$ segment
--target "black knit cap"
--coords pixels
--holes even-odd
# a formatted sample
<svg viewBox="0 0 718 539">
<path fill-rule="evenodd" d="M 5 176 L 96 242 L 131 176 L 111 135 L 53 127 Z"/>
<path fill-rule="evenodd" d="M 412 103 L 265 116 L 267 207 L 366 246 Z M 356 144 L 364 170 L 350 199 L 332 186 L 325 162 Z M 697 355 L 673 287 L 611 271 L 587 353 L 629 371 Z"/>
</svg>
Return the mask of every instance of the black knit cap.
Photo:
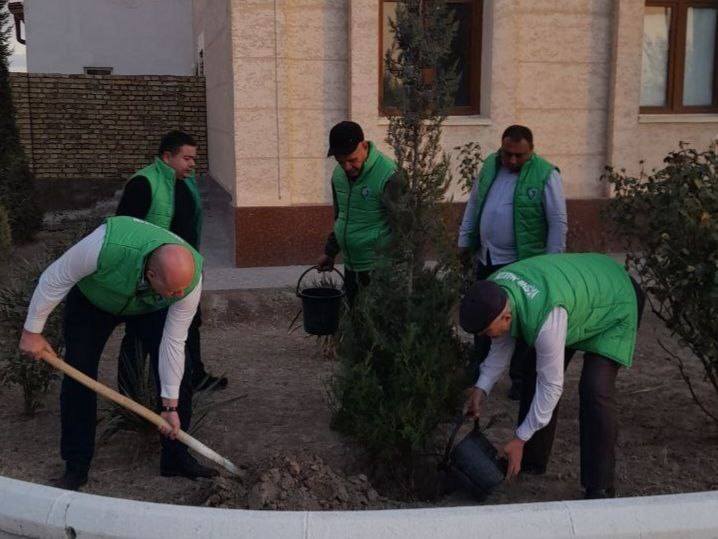
<svg viewBox="0 0 718 539">
<path fill-rule="evenodd" d="M 329 135 L 329 149 L 326 157 L 337 155 L 347 155 L 354 152 L 360 142 L 364 141 L 364 135 L 361 127 L 357 123 L 350 121 L 343 121 L 333 126 Z"/>
<path fill-rule="evenodd" d="M 468 333 L 481 333 L 501 314 L 507 303 L 508 297 L 505 291 L 493 281 L 481 280 L 473 284 L 461 301 L 459 319 L 461 327 Z"/>
</svg>

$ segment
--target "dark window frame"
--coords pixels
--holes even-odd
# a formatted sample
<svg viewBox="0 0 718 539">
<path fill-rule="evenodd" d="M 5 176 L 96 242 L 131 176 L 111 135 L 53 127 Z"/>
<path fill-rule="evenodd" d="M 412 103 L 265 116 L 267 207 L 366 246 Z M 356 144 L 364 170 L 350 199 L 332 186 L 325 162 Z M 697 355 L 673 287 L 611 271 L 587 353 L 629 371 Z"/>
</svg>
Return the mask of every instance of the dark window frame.
<svg viewBox="0 0 718 539">
<path fill-rule="evenodd" d="M 718 27 L 716 31 L 716 38 L 714 44 L 713 90 L 712 105 L 683 106 L 683 89 L 685 69 L 685 56 L 686 50 L 685 43 L 687 31 L 687 18 L 688 8 L 695 8 L 708 7 L 718 9 L 718 0 L 646 0 L 645 7 L 666 7 L 671 8 L 671 14 L 668 44 L 668 58 L 666 92 L 666 106 L 639 106 L 639 113 L 644 114 L 671 114 L 714 113 L 718 112 Z"/>
<path fill-rule="evenodd" d="M 469 62 L 471 69 L 469 76 L 469 105 L 456 106 L 449 108 L 448 115 L 455 116 L 480 115 L 482 42 L 483 34 L 483 0 L 448 0 L 448 4 L 471 4 L 472 10 Z M 384 72 L 384 54 L 386 47 L 383 42 L 384 24 L 384 3 L 397 0 L 379 0 L 379 29 L 378 50 L 379 62 L 378 85 L 378 109 L 381 116 L 389 115 L 397 110 L 392 107 L 383 107 L 384 86 L 383 82 Z"/>
</svg>

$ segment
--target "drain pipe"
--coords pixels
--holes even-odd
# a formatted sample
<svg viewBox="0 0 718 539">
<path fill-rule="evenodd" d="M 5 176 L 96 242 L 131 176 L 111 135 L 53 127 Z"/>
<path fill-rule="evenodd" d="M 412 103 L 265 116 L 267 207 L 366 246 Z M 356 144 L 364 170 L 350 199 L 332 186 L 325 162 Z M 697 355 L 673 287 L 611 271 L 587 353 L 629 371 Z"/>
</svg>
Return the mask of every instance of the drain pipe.
<svg viewBox="0 0 718 539">
<path fill-rule="evenodd" d="M 22 44 L 26 44 L 26 40 L 22 36 L 21 26 L 21 22 L 24 22 L 24 8 L 22 2 L 10 2 L 8 5 L 8 10 L 13 16 L 15 24 L 15 32 L 17 41 Z"/>
</svg>

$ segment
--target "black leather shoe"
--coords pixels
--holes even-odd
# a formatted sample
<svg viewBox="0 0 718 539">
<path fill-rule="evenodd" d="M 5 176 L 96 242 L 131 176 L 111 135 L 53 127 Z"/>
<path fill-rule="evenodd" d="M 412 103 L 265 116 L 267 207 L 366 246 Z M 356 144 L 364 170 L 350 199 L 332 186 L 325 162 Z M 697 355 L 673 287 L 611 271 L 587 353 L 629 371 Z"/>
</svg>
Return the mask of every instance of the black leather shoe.
<svg viewBox="0 0 718 539">
<path fill-rule="evenodd" d="M 55 485 L 56 487 L 67 490 L 76 491 L 82 486 L 86 484 L 88 480 L 87 472 L 67 468 L 63 476 L 56 480 Z"/>
<path fill-rule="evenodd" d="M 194 480 L 199 477 L 206 478 L 216 477 L 220 474 L 216 469 L 205 466 L 199 463 L 195 458 L 188 454 L 181 456 L 183 457 L 172 459 L 161 459 L 160 474 L 165 477 L 170 477 L 179 476 Z"/>
<path fill-rule="evenodd" d="M 228 384 L 228 378 L 224 376 L 218 377 L 208 374 L 204 374 L 200 376 L 194 376 L 192 382 L 193 390 L 197 391 L 210 389 L 211 390 L 217 390 L 226 388 Z"/>
<path fill-rule="evenodd" d="M 604 489 L 596 488 L 587 488 L 585 494 L 584 499 L 602 499 L 615 498 L 616 494 L 615 488 L 608 488 Z"/>
</svg>

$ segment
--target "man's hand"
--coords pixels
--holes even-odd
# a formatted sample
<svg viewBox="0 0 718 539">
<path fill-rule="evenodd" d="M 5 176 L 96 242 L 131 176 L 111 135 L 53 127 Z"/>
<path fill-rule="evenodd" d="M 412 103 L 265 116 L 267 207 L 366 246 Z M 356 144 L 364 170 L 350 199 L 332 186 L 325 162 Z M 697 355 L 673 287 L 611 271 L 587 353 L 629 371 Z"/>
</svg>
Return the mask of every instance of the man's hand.
<svg viewBox="0 0 718 539">
<path fill-rule="evenodd" d="M 168 424 L 157 427 L 163 435 L 171 439 L 176 439 L 181 426 L 179 417 L 177 412 L 166 412 L 162 411 L 161 416 Z M 178 399 L 171 399 L 162 397 L 162 406 L 173 407 L 178 407 Z"/>
<path fill-rule="evenodd" d="M 164 425 L 158 427 L 161 433 L 165 436 L 171 439 L 176 439 L 179 432 L 181 426 L 179 417 L 177 412 L 162 412 L 161 416 L 170 426 Z"/>
<path fill-rule="evenodd" d="M 506 477 L 509 480 L 517 476 L 521 469 L 521 465 L 525 441 L 518 438 L 515 438 L 507 443 L 499 452 L 500 456 L 507 458 L 508 462 Z"/>
<path fill-rule="evenodd" d="M 318 260 L 316 265 L 320 271 L 331 271 L 334 266 L 334 258 L 331 257 L 325 254 L 323 254 Z"/>
<path fill-rule="evenodd" d="M 54 350 L 44 337 L 39 333 L 33 333 L 23 329 L 20 341 L 18 346 L 21 352 L 38 360 L 42 359 L 43 352 L 49 352 L 56 355 Z"/>
<path fill-rule="evenodd" d="M 463 411 L 464 415 L 470 418 L 478 419 L 480 411 L 481 405 L 487 394 L 481 389 L 477 387 L 473 387 L 464 405 Z"/>
</svg>

